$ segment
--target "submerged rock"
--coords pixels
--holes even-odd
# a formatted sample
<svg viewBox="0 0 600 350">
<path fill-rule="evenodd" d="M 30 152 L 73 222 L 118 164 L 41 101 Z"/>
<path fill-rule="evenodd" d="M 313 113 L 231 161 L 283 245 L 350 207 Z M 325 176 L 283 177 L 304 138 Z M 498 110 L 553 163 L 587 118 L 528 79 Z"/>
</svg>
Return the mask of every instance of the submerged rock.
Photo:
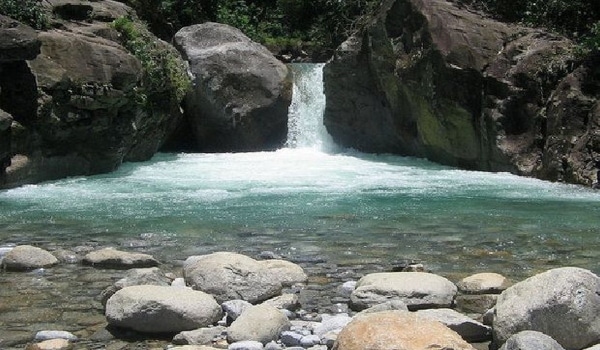
<svg viewBox="0 0 600 350">
<path fill-rule="evenodd" d="M 58 263 L 58 259 L 49 252 L 40 248 L 27 245 L 20 245 L 22 246 L 17 246 L 10 250 L 2 259 L 2 267 L 7 270 L 14 271 L 25 271 L 54 266 Z"/>
<path fill-rule="evenodd" d="M 474 348 L 466 342 L 456 333 L 439 322 L 423 318 L 413 313 L 402 311 L 386 311 L 358 316 L 344 328 L 339 335 L 333 347 L 334 350 L 362 350 L 367 349 L 390 350 L 396 349 L 417 350 L 434 348 L 452 350 L 474 350 Z"/>
<path fill-rule="evenodd" d="M 511 336 L 524 330 L 531 330 L 541 332 L 553 338 L 565 349 L 581 349 L 600 342 L 600 320 L 597 316 L 600 312 L 600 278 L 588 270 L 572 267 L 565 267 L 550 270 L 527 279 L 514 285 L 503 292 L 499 297 L 495 309 L 495 314 L 493 325 L 494 341 L 499 345 L 504 344 Z"/>
<path fill-rule="evenodd" d="M 152 333 L 175 333 L 209 326 L 217 322 L 222 316 L 222 310 L 212 296 L 200 291 L 170 287 L 145 285 L 126 287 L 115 293 L 108 301 L 106 305 L 106 316 L 109 324 L 141 332 Z"/>
<path fill-rule="evenodd" d="M 91 252 L 85 255 L 82 263 L 96 267 L 122 269 L 153 267 L 157 266 L 160 263 L 150 255 L 141 253 L 133 253 L 121 251 L 111 248 L 105 248 L 100 250 Z"/>
<path fill-rule="evenodd" d="M 287 133 L 287 118 L 288 108 L 291 102 L 291 76 L 286 66 L 275 58 L 265 47 L 252 41 L 239 30 L 224 24 L 212 23 L 204 23 L 184 28 L 177 32 L 174 38 L 175 45 L 189 62 L 194 84 L 193 92 L 186 97 L 186 116 L 193 129 L 198 150 L 207 151 L 241 151 L 275 149 L 284 145 Z"/>
<path fill-rule="evenodd" d="M 458 288 L 451 282 L 443 277 L 428 273 L 420 272 L 398 272 L 396 273 L 378 273 L 370 274 L 360 279 L 357 284 L 356 288 L 351 295 L 351 306 L 357 310 L 361 310 L 392 300 L 397 300 L 405 303 L 409 310 L 414 310 L 433 307 L 451 307 Z"/>
</svg>

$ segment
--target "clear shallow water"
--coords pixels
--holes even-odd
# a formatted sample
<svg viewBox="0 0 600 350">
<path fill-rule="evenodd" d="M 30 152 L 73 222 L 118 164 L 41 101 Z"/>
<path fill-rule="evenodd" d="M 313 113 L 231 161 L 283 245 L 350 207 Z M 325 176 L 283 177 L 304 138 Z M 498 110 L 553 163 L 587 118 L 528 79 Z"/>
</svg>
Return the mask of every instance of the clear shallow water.
<svg viewBox="0 0 600 350">
<path fill-rule="evenodd" d="M 126 165 L 115 173 L 99 176 L 76 178 L 0 192 L 0 243 L 51 241 L 71 245 L 99 242 L 103 244 L 134 245 L 137 239 L 152 237 L 158 241 L 155 250 L 165 257 L 185 258 L 189 254 L 217 250 L 252 252 L 271 250 L 291 258 L 314 259 L 344 265 L 376 264 L 388 267 L 403 259 L 416 259 L 442 274 L 492 270 L 519 277 L 554 266 L 575 265 L 599 271 L 600 194 L 585 188 L 544 182 L 510 175 L 464 171 L 440 166 L 418 159 L 351 153 L 325 153 L 309 147 L 257 153 L 217 154 L 159 154 L 150 162 Z"/>
<path fill-rule="evenodd" d="M 71 248 L 81 245 L 115 246 L 148 251 L 164 261 L 185 259 L 189 255 L 224 250 L 256 255 L 263 251 L 273 251 L 295 261 L 327 265 L 330 271 L 371 271 L 391 268 L 405 260 L 418 260 L 437 273 L 448 275 L 495 270 L 518 279 L 552 267 L 574 265 L 600 272 L 600 193 L 586 188 L 550 183 L 508 175 L 465 171 L 439 166 L 423 160 L 385 155 L 369 155 L 336 149 L 324 130 L 321 120 L 324 103 L 321 85 L 321 66 L 300 65 L 293 68 L 296 72 L 294 98 L 290 112 L 288 147 L 275 152 L 224 154 L 159 154 L 147 163 L 126 164 L 117 172 L 99 176 L 75 178 L 0 192 L 0 244 L 34 243 L 43 246 Z"/>
</svg>

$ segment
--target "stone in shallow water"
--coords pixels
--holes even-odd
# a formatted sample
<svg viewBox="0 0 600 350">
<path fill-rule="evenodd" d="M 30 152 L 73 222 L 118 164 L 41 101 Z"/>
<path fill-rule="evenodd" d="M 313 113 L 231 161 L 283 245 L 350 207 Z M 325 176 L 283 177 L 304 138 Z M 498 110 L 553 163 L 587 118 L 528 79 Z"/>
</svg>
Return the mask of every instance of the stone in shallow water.
<svg viewBox="0 0 600 350">
<path fill-rule="evenodd" d="M 109 324 L 141 332 L 156 333 L 173 333 L 206 327 L 215 323 L 222 317 L 222 310 L 211 295 L 198 291 L 170 287 L 146 285 L 142 286 L 133 286 L 124 288 L 115 293 L 108 301 L 106 305 L 106 316 Z"/>
<path fill-rule="evenodd" d="M 201 328 L 194 330 L 188 331 L 184 331 L 176 335 L 173 339 L 173 344 L 180 345 L 209 345 L 227 329 L 225 327 L 217 326 L 218 327 Z"/>
<path fill-rule="evenodd" d="M 443 277 L 428 273 L 420 272 L 398 272 L 394 273 L 374 273 L 365 276 L 358 281 L 356 288 L 352 293 L 351 298 L 351 305 L 353 309 L 362 310 L 381 303 L 392 300 L 398 300 L 404 302 L 411 311 L 419 309 L 435 307 L 451 307 L 457 292 L 457 287 L 451 282 Z"/>
<path fill-rule="evenodd" d="M 496 273 L 480 273 L 466 277 L 458 282 L 457 286 L 460 292 L 467 294 L 499 294 L 511 285 L 511 282 L 505 277 Z"/>
<path fill-rule="evenodd" d="M 37 332 L 33 340 L 40 341 L 55 339 L 65 339 L 71 341 L 77 341 L 78 339 L 76 336 L 71 333 L 66 331 L 54 330 L 44 330 L 46 331 L 41 331 Z"/>
<path fill-rule="evenodd" d="M 82 263 L 96 267 L 123 269 L 135 268 L 154 267 L 160 263 L 150 255 L 141 253 L 131 253 L 117 250 L 113 248 L 107 248 L 91 252 L 85 255 Z"/>
<path fill-rule="evenodd" d="M 141 268 L 128 270 L 125 276 L 113 284 L 112 286 L 108 287 L 101 292 L 101 301 L 103 305 L 106 305 L 107 300 L 119 290 L 125 287 L 140 285 L 147 285 L 170 286 L 172 280 L 166 276 L 159 268 L 155 267 L 149 268 Z"/>
<path fill-rule="evenodd" d="M 50 340 L 42 341 L 42 342 L 30 345 L 25 349 L 30 350 L 67 350 L 72 348 L 72 344 L 68 340 L 64 339 L 52 339 Z"/>
<path fill-rule="evenodd" d="M 17 271 L 25 271 L 54 266 L 58 263 L 58 259 L 46 250 L 28 245 L 21 245 L 12 249 L 6 254 L 2 260 L 2 265 L 6 270 Z"/>
</svg>

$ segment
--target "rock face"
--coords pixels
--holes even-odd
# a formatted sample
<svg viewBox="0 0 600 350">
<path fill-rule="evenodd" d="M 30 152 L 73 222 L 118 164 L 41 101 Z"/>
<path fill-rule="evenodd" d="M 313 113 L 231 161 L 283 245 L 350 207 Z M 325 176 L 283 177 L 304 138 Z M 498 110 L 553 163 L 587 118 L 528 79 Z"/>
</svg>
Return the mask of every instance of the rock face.
<svg viewBox="0 0 600 350">
<path fill-rule="evenodd" d="M 230 300 L 240 299 L 254 304 L 268 299 L 280 294 L 283 286 L 293 282 L 304 282 L 306 275 L 297 273 L 300 267 L 292 263 L 278 264 L 273 265 L 273 260 L 259 261 L 243 255 L 225 252 L 220 252 L 207 255 L 189 257 L 184 263 L 184 275 L 187 284 L 198 290 L 212 294 L 221 303 Z M 282 266 L 291 267 L 291 274 L 281 273 Z M 303 280 L 289 279 L 295 274 Z M 272 265 L 276 267 L 275 272 L 271 270 Z"/>
<path fill-rule="evenodd" d="M 356 288 L 351 295 L 351 306 L 357 310 L 362 310 L 383 303 L 387 301 L 398 300 L 406 304 L 409 310 L 414 310 L 435 307 L 451 307 L 458 288 L 451 282 L 443 277 L 428 273 L 420 272 L 398 272 L 396 273 L 377 273 L 366 275 L 358 281 Z"/>
<path fill-rule="evenodd" d="M 22 245 L 14 248 L 7 253 L 2 260 L 2 267 L 5 269 L 15 271 L 25 271 L 40 268 L 50 267 L 58 263 L 58 259 L 46 250 L 28 245 Z"/>
<path fill-rule="evenodd" d="M 566 267 L 547 271 L 518 283 L 504 291 L 499 297 L 495 309 L 495 315 L 493 325 L 494 341 L 499 345 L 503 344 L 511 336 L 524 330 L 539 331 L 553 338 L 566 349 L 581 349 L 600 342 L 600 320 L 597 316 L 600 311 L 600 278 L 586 269 Z"/>
<path fill-rule="evenodd" d="M 156 333 L 174 333 L 210 326 L 221 318 L 222 314 L 221 309 L 212 296 L 202 292 L 179 288 L 145 285 L 147 286 L 132 286 L 121 289 L 108 300 L 106 307 L 106 316 L 109 324 L 141 332 Z"/>
<path fill-rule="evenodd" d="M 205 23 L 181 29 L 174 37 L 175 45 L 189 62 L 194 84 L 193 92 L 186 98 L 186 116 L 192 126 L 199 151 L 240 151 L 272 149 L 282 146 L 287 135 L 287 112 L 291 99 L 291 77 L 286 66 L 279 61 L 263 46 L 253 42 L 239 30 L 226 25 L 214 23 Z"/>
<path fill-rule="evenodd" d="M 131 9 L 115 1 L 75 1 L 50 1 L 44 3 L 53 22 L 54 29 L 39 34 L 19 27 L 7 29 L 0 23 L 3 31 L 17 31 L 23 45 L 18 49 L 6 49 L 0 42 L 0 57 L 14 57 L 20 52 L 29 62 L 0 60 L 0 107 L 14 118 L 10 132 L 11 163 L 6 169 L 2 168 L 0 188 L 79 175 L 88 175 L 113 171 L 124 161 L 148 160 L 164 142 L 168 134 L 180 120 L 178 102 L 147 108 L 136 93 L 146 81 L 145 71 L 141 63 L 121 45 L 119 34 L 111 25 L 114 19 L 124 16 L 136 17 Z M 179 57 L 178 64 L 183 68 L 185 62 Z M 36 49 L 42 53 L 36 57 Z"/>
<path fill-rule="evenodd" d="M 595 57 L 573 72 L 575 65 L 572 43 L 566 39 L 526 28 L 506 25 L 458 7 L 446 0 L 385 0 L 379 13 L 362 31 L 351 37 L 338 48 L 332 61 L 324 67 L 324 80 L 326 97 L 325 124 L 336 142 L 368 152 L 386 152 L 424 157 L 441 163 L 470 169 L 505 171 L 548 179 L 590 184 L 595 178 L 593 158 L 600 158 L 598 136 L 598 111 L 597 102 L 599 58 Z"/>
<path fill-rule="evenodd" d="M 353 350 L 374 349 L 385 350 L 400 349 L 409 350 L 432 349 L 443 349 L 452 350 L 465 349 L 473 350 L 474 348 L 466 342 L 455 332 L 438 322 L 422 318 L 412 313 L 403 311 L 386 311 L 377 313 L 371 313 L 357 317 L 345 327 L 339 335 L 333 349 L 338 350 Z"/>
</svg>

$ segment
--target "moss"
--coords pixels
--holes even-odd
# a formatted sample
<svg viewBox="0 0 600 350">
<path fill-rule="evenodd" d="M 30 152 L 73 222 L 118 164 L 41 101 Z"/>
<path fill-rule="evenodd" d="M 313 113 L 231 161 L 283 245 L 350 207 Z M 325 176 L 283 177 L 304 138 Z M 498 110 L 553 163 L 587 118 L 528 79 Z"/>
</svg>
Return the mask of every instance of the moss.
<svg viewBox="0 0 600 350">
<path fill-rule="evenodd" d="M 141 62 L 144 72 L 141 85 L 133 88 L 131 92 L 138 103 L 144 105 L 150 109 L 170 110 L 175 105 L 179 104 L 192 85 L 184 63 L 174 50 L 163 44 L 152 35 L 144 25 L 127 17 L 121 17 L 113 22 L 113 27 L 120 33 L 123 46 Z"/>
</svg>

